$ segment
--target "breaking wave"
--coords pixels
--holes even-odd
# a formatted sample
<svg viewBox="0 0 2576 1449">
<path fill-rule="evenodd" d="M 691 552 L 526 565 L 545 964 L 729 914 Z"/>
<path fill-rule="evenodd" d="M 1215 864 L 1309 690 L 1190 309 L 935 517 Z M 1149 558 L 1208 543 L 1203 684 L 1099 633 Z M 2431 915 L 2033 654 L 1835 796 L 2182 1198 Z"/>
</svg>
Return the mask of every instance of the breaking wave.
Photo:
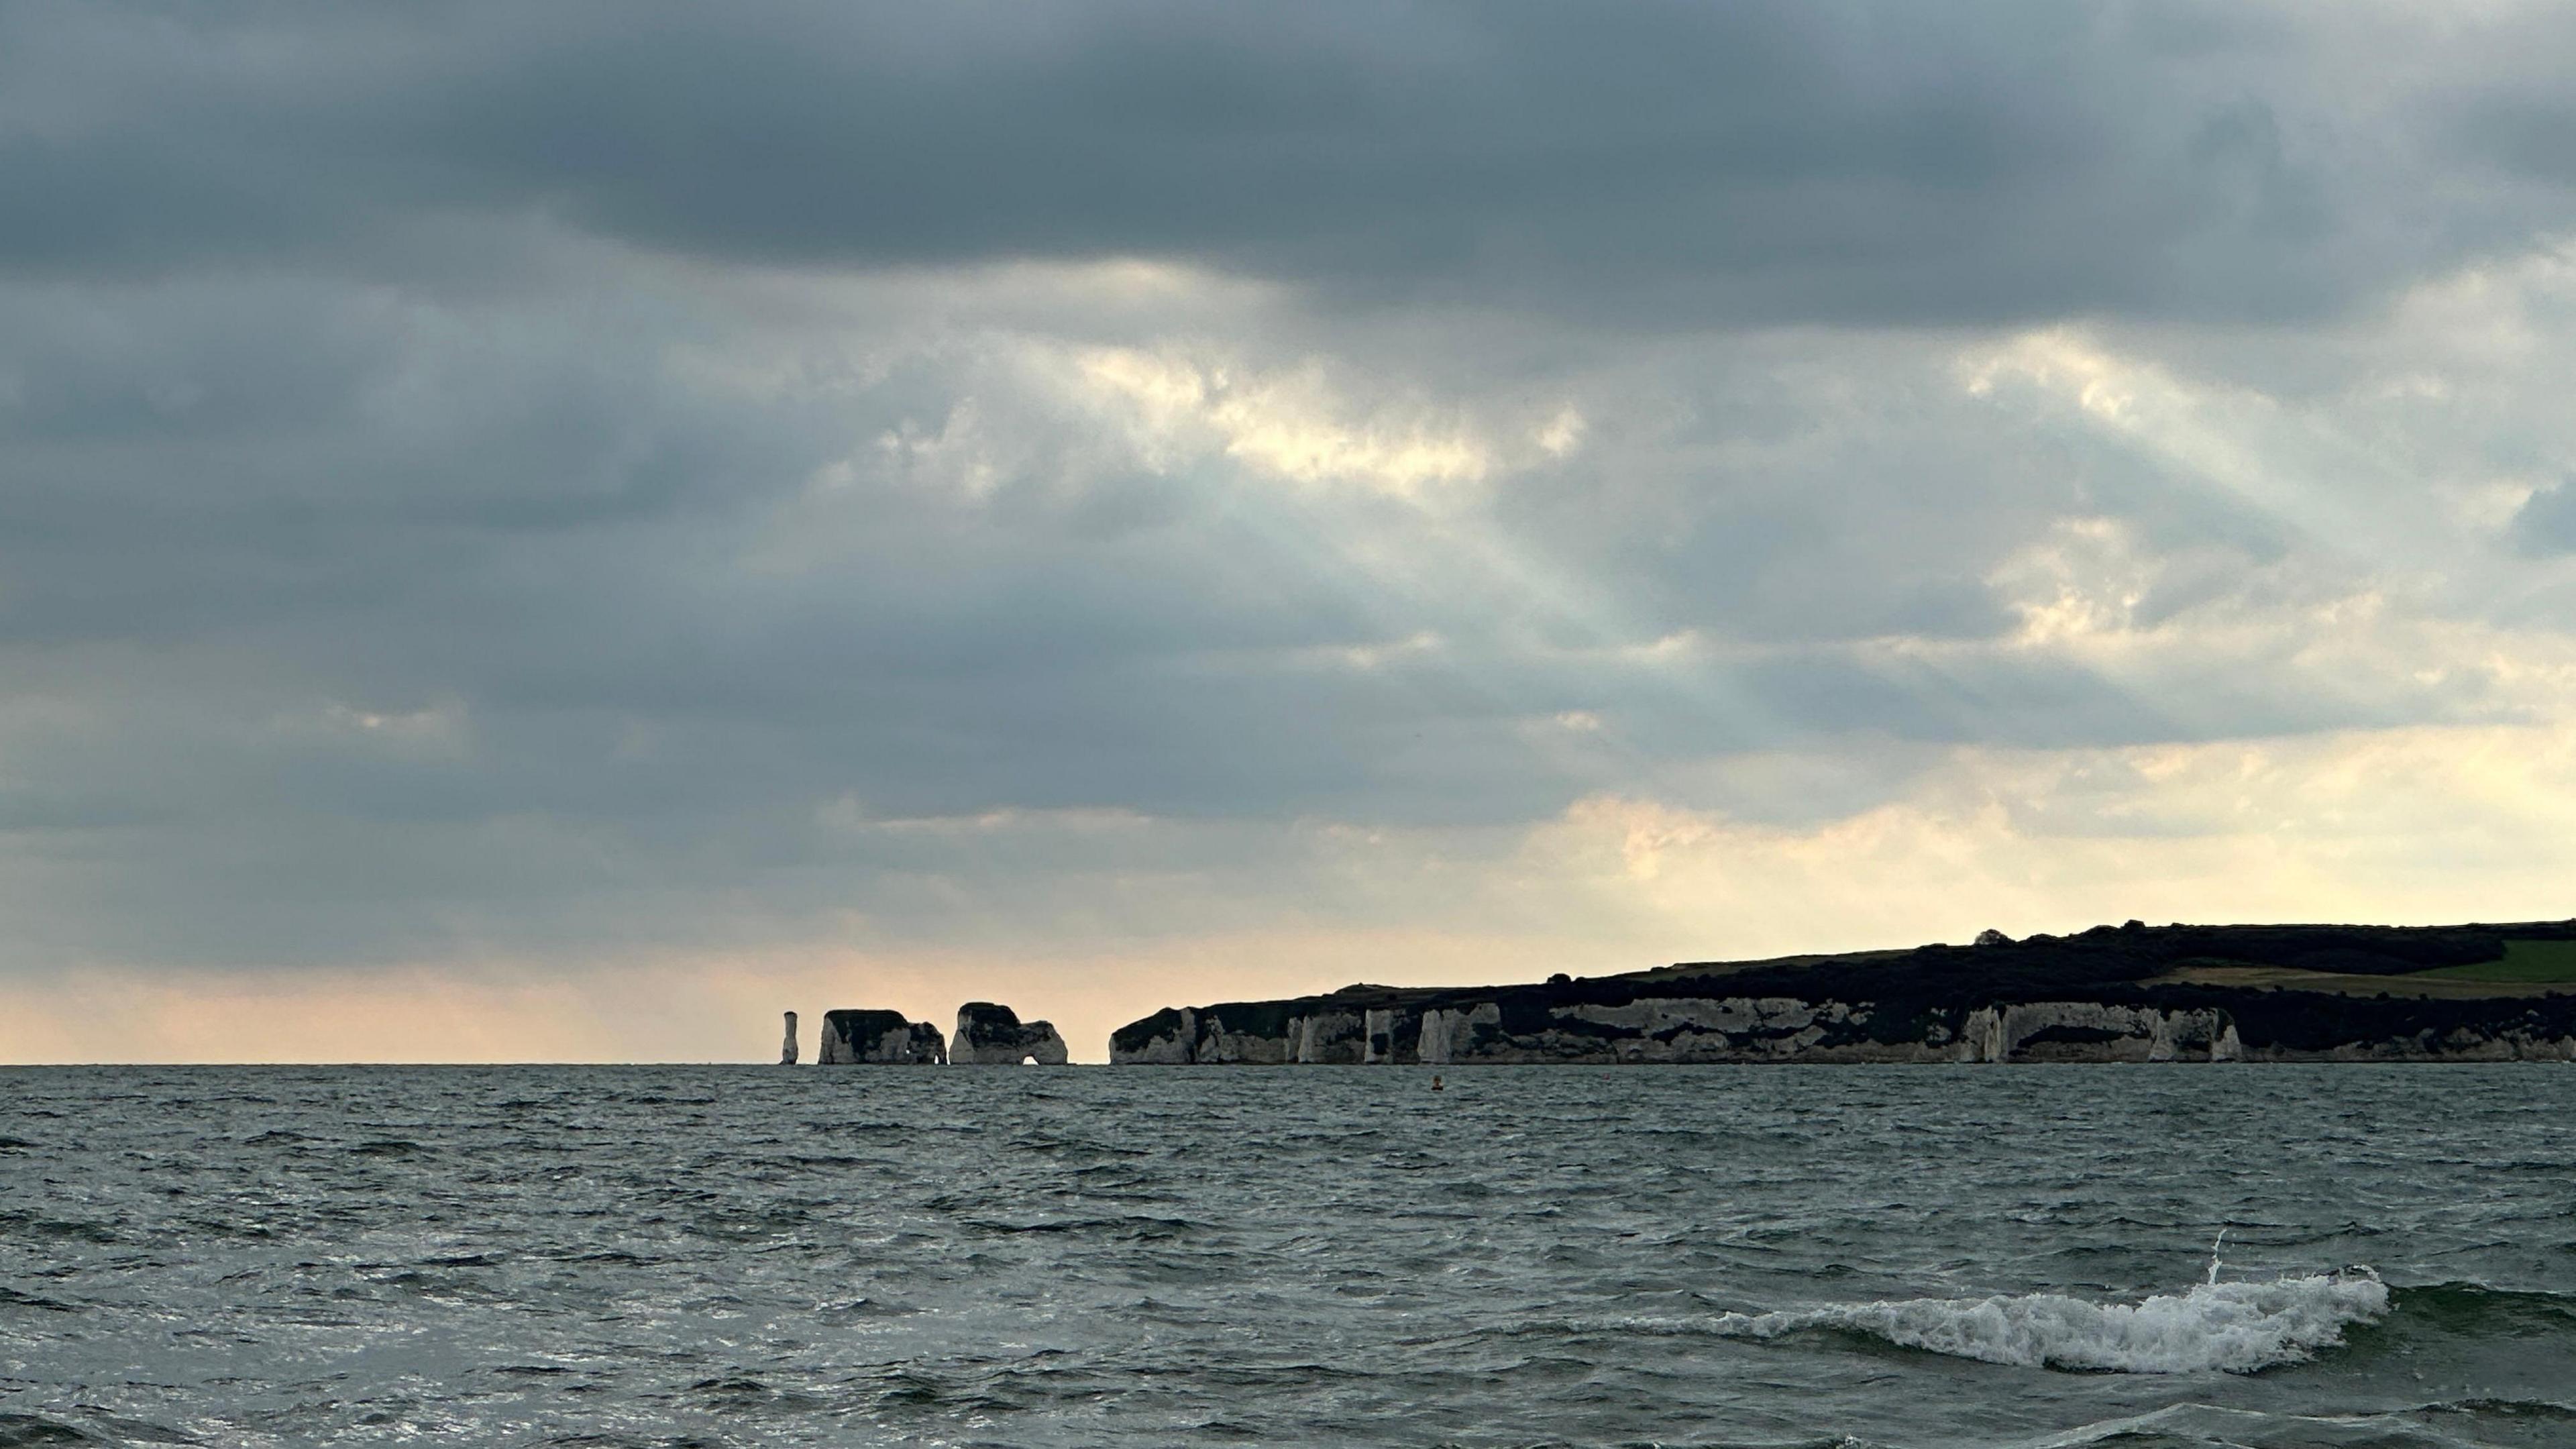
<svg viewBox="0 0 2576 1449">
<path fill-rule="evenodd" d="M 2207 1283 L 2133 1303 L 2098 1303 L 2059 1294 L 1883 1301 L 1800 1311 L 1723 1315 L 1715 1328 L 1729 1336 L 1764 1340 L 1813 1331 L 1860 1333 L 1904 1347 L 2005 1365 L 2117 1373 L 2251 1372 L 2308 1359 L 2320 1350 L 2340 1345 L 2345 1327 L 2375 1321 L 2389 1311 L 2389 1290 L 2372 1270 L 2360 1268 L 2260 1282 Z"/>
</svg>

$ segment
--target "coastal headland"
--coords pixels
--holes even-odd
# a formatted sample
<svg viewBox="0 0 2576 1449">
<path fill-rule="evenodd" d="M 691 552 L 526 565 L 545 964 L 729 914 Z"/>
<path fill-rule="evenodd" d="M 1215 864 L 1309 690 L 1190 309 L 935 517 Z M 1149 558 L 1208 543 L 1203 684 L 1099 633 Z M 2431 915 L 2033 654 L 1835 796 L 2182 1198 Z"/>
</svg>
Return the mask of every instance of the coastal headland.
<svg viewBox="0 0 2576 1449">
<path fill-rule="evenodd" d="M 1166 1008 L 1114 1031 L 1109 1056 L 1115 1064 L 1817 1063 L 2050 1062 L 2576 1061 L 2576 921 L 2417 927 L 2313 925 L 2151 927 L 2134 921 L 2062 936 L 1981 934 L 1975 943 L 1732 962 L 1689 962 L 1628 974 L 1484 987 L 1409 988 L 1360 984 L 1318 996 Z"/>
</svg>

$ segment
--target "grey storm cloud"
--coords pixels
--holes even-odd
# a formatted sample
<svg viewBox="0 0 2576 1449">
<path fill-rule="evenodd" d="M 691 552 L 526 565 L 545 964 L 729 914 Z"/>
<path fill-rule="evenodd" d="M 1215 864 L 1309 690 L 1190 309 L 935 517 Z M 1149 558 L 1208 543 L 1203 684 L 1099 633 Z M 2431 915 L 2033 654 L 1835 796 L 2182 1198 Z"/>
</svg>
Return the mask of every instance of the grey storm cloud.
<svg viewBox="0 0 2576 1449">
<path fill-rule="evenodd" d="M 2481 716 L 2429 684 L 2308 689 L 2294 647 L 2124 674 L 2013 641 L 2034 601 L 1997 583 L 2078 516 L 2196 556 L 2117 594 L 2142 626 L 2300 588 L 2289 525 L 2010 398 L 1967 400 L 1955 354 L 1993 329 L 2077 319 L 2173 330 L 2260 326 L 2293 339 L 2576 220 L 2556 137 L 2571 19 L 2546 8 L 2442 28 L 2398 8 L 2139 5 L 122 5 L 0 2 L 0 901 L 0 970 L 91 960 L 293 962 L 427 959 L 450 947 L 789 937 L 845 910 L 920 931 L 1069 912 L 1111 867 L 1304 888 L 1308 821 L 1507 833 L 1601 790 L 1801 817 L 1816 808 L 1775 781 L 1691 801 L 1711 758 L 1863 740 L 1870 789 L 1941 748 L 2107 745 Z M 1341 429 L 1472 433 L 1500 462 L 1452 496 L 1362 486 L 1205 432 L 1216 403 L 1313 371 Z M 921 824 L 1053 812 L 1180 821 L 1179 837 L 955 833 Z M 1082 392 L 1101 349 L 1200 360 L 1144 403 Z M 2557 489 L 2534 496 L 2516 536 L 2535 554 L 2576 539 Z M 1079 268 L 1137 260 L 1176 274 L 1132 294 Z"/>
<path fill-rule="evenodd" d="M 1299 282 L 1346 303 L 1451 302 L 1675 324 L 1714 320 L 1989 321 L 2082 313 L 2289 318 L 2333 309 L 2442 262 L 2514 244 L 2572 214 L 2547 138 L 2564 111 L 2545 71 L 2520 84 L 2480 59 L 2566 49 L 2576 24 L 2542 11 L 2447 37 L 2450 70 L 2428 21 L 2390 10 L 2176 4 L 1916 6 L 1794 3 L 1620 6 L 1356 4 L 1238 7 L 1113 3 L 1072 6 L 939 5 L 153 7 L 17 4 L 0 17 L 1 259 L 34 272 L 154 271 L 216 259 L 426 270 L 472 265 L 476 222 L 531 215 L 633 245 L 716 259 L 860 266 L 1120 255 L 1176 257 Z"/>
<path fill-rule="evenodd" d="M 2563 479 L 2535 490 L 2518 511 L 2514 521 L 2515 538 L 2525 550 L 2534 554 L 2551 555 L 2576 552 L 2576 488 Z"/>
</svg>

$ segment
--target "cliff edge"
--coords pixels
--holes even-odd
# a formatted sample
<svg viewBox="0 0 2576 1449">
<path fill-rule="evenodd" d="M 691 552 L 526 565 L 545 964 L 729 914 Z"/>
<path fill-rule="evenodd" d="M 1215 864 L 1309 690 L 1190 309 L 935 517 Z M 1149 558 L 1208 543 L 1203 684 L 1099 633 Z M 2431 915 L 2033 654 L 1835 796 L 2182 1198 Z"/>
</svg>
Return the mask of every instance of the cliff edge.
<svg viewBox="0 0 2576 1449">
<path fill-rule="evenodd" d="M 1114 1032 L 1109 1057 L 1120 1064 L 2373 1061 L 2576 1060 L 2576 921 L 2431 927 L 2147 925 L 2132 923 L 2016 941 L 1990 930 L 1972 944 L 1736 962 L 1697 962 L 1614 976 L 1478 988 L 1352 986 L 1328 995 L 1164 1009 Z"/>
</svg>

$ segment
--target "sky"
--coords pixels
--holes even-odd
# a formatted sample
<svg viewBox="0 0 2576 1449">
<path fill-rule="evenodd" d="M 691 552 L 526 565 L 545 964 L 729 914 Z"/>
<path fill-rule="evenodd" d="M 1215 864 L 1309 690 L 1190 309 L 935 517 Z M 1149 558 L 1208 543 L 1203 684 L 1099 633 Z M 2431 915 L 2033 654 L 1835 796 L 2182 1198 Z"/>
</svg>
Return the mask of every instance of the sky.
<svg viewBox="0 0 2576 1449">
<path fill-rule="evenodd" d="M 893 1006 L 943 1024 L 971 997 L 1058 1022 L 1080 1061 L 1155 1008 L 1375 983 L 1470 983 L 2152 920 L 2520 921 L 2576 914 L 2576 8 L 2524 3 L 1442 4 L 123 4 L 0 2 L 0 1061 L 762 1060 L 795 1010 Z"/>
</svg>

